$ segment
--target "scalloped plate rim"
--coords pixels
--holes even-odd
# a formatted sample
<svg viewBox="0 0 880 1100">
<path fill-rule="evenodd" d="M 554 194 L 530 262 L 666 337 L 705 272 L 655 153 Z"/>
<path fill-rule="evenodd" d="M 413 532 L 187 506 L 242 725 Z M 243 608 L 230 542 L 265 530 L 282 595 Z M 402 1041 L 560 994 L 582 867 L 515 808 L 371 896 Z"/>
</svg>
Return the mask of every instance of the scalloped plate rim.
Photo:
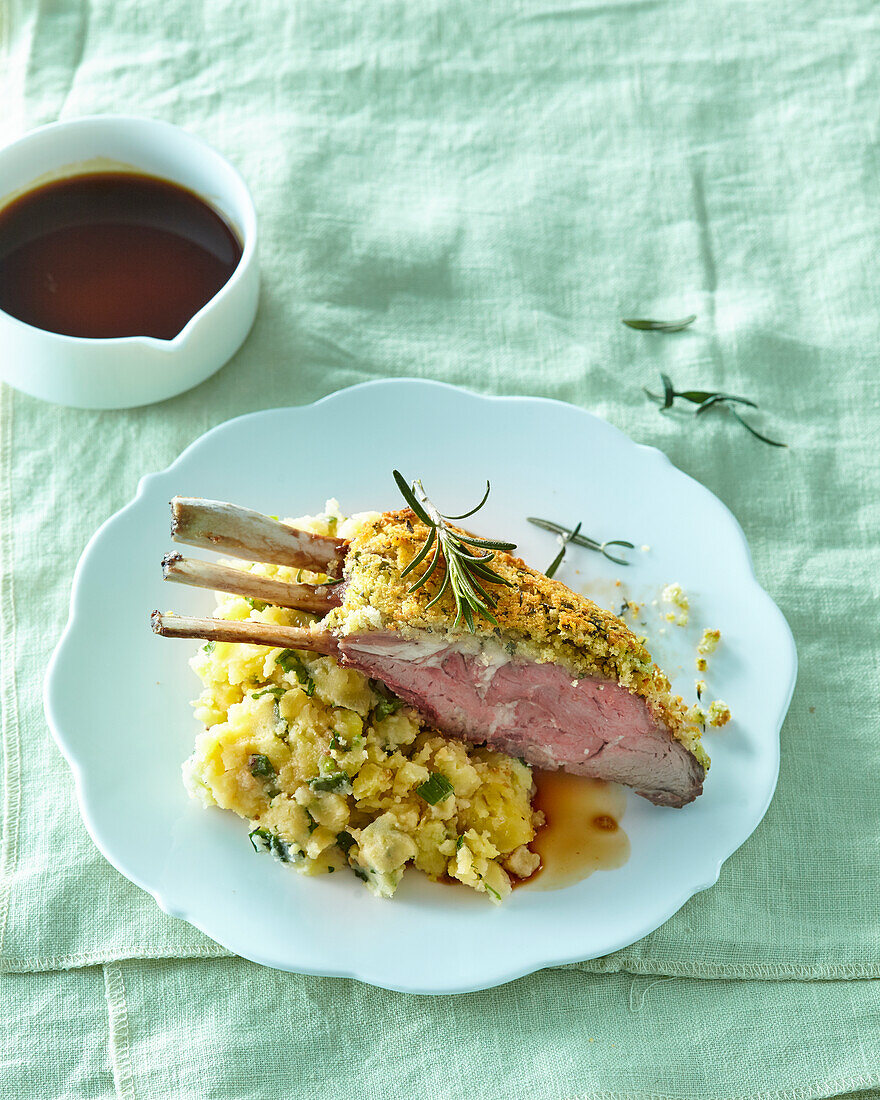
<svg viewBox="0 0 880 1100">
<path fill-rule="evenodd" d="M 780 732 L 795 690 L 798 664 L 796 646 L 788 621 L 756 576 L 748 542 L 742 527 L 730 509 L 707 487 L 676 466 L 660 448 L 635 442 L 625 432 L 593 412 L 557 399 L 524 395 L 483 394 L 460 386 L 416 378 L 391 378 L 368 381 L 339 389 L 305 405 L 280 406 L 248 412 L 221 422 L 194 439 L 167 467 L 140 477 L 135 495 L 100 525 L 82 551 L 72 579 L 69 616 L 48 664 L 43 684 L 43 706 L 52 735 L 74 774 L 77 802 L 87 831 L 102 854 L 119 872 L 150 895 L 167 916 L 184 920 L 228 950 L 261 965 L 304 975 L 348 978 L 397 992 L 426 995 L 464 993 L 489 989 L 549 967 L 564 966 L 609 955 L 636 942 L 669 920 L 694 895 L 712 887 L 718 880 L 724 863 L 750 838 L 767 812 L 778 782 L 780 762 Z M 271 954 L 222 944 L 199 917 L 174 902 L 126 866 L 127 861 L 105 840 L 91 813 L 86 781 L 74 746 L 67 739 L 52 699 L 52 687 L 56 669 L 79 621 L 78 603 L 81 575 L 91 550 L 109 528 L 140 503 L 152 483 L 172 473 L 184 463 L 188 456 L 219 434 L 244 421 L 270 417 L 287 411 L 318 407 L 353 392 L 379 388 L 414 388 L 446 390 L 475 402 L 535 404 L 572 411 L 592 421 L 688 481 L 714 506 L 720 508 L 736 533 L 747 571 L 744 579 L 749 581 L 777 622 L 788 645 L 789 680 L 771 725 L 775 728 L 773 772 L 759 813 L 744 831 L 723 848 L 724 854 L 715 859 L 711 875 L 694 884 L 688 883 L 660 915 L 655 911 L 637 936 L 627 932 L 620 941 L 592 953 L 554 953 L 549 948 L 543 961 L 530 960 L 519 966 L 500 967 L 472 982 L 428 990 L 423 984 L 389 981 L 364 964 L 356 968 L 309 967 L 274 958 Z"/>
</svg>

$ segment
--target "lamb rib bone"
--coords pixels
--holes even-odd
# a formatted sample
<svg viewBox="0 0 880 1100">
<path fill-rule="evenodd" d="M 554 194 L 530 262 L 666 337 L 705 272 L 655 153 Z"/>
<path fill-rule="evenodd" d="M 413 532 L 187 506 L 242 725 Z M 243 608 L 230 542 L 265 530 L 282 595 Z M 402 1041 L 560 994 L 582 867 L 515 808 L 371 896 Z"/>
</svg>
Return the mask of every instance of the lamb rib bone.
<svg viewBox="0 0 880 1100">
<path fill-rule="evenodd" d="M 202 639 L 210 641 L 233 642 L 301 650 L 330 655 L 337 653 L 337 641 L 331 633 L 303 628 L 256 622 L 251 620 L 237 621 L 179 616 L 154 610 L 151 615 L 151 625 L 154 632 L 164 637 Z"/>
<path fill-rule="evenodd" d="M 226 553 L 242 559 L 308 569 L 339 577 L 348 545 L 346 540 L 317 535 L 297 529 L 263 514 L 227 503 L 200 498 L 175 497 L 171 502 L 172 518 L 171 536 L 174 541 Z"/>
<path fill-rule="evenodd" d="M 184 557 L 176 552 L 165 556 L 162 562 L 164 580 L 239 595 L 274 605 L 322 615 L 341 603 L 337 585 L 308 585 L 291 583 L 223 565 Z"/>
</svg>

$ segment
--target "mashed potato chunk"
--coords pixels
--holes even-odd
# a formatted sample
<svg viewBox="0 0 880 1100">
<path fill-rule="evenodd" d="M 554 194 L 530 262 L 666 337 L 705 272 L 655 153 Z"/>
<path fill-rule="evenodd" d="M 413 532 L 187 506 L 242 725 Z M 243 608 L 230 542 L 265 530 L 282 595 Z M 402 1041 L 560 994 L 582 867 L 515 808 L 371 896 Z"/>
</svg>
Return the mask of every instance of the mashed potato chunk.
<svg viewBox="0 0 880 1100">
<path fill-rule="evenodd" d="M 516 758 L 446 737 L 423 723 L 415 710 L 357 671 L 341 668 L 331 656 L 237 643 L 209 642 L 189 662 L 204 685 L 194 711 L 203 728 L 183 772 L 190 794 L 205 805 L 230 810 L 249 821 L 251 845 L 307 875 L 350 869 L 378 896 L 391 897 L 409 864 L 435 879 L 459 881 L 499 902 L 511 891 L 511 878 L 529 877 L 539 860 L 528 848 L 542 817 L 531 807 L 532 770 Z M 216 617 L 300 626 L 309 624 L 311 615 L 218 593 Z M 286 521 L 302 529 L 349 538 L 360 520 L 343 518 L 333 500 L 322 515 Z M 250 570 L 285 580 L 319 584 L 325 576 L 273 565 L 252 564 Z"/>
</svg>

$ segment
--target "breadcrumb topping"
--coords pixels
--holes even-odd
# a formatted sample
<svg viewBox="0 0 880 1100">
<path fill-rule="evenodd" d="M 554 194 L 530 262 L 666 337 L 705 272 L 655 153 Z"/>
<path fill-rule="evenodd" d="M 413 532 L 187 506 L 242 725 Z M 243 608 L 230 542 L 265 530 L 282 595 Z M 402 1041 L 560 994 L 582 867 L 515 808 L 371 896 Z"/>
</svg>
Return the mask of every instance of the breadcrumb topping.
<svg viewBox="0 0 880 1100">
<path fill-rule="evenodd" d="M 663 590 L 661 594 L 662 601 L 671 605 L 678 610 L 671 610 L 665 614 L 665 618 L 681 627 L 687 626 L 689 621 L 689 598 L 679 583 L 669 583 Z"/>
<path fill-rule="evenodd" d="M 719 728 L 727 724 L 731 719 L 731 712 L 729 707 L 722 700 L 716 700 L 710 703 L 707 713 L 707 718 L 709 723 L 712 727 Z"/>
<path fill-rule="evenodd" d="M 491 566 L 510 586 L 493 585 L 490 590 L 499 602 L 493 610 L 498 626 L 476 615 L 474 637 L 463 629 L 456 632 L 456 640 L 473 637 L 475 646 L 488 639 L 503 645 L 511 655 L 542 663 L 560 664 L 575 676 L 613 680 L 644 699 L 654 717 L 707 768 L 710 762 L 700 742 L 701 729 L 690 718 L 681 696 L 673 696 L 668 678 L 653 662 L 641 639 L 636 637 L 621 619 L 565 586 L 528 567 L 520 558 L 497 551 Z M 410 592 L 413 580 L 423 571 L 401 576 L 426 541 L 429 529 L 408 509 L 371 517 L 352 535 L 345 565 L 346 582 L 342 606 L 333 610 L 323 624 L 335 632 L 349 634 L 388 629 L 405 635 L 420 631 L 449 635 L 456 614 L 453 596 L 449 591 L 432 607 L 428 606 L 437 594 L 445 572 L 441 565 L 421 587 Z"/>
</svg>

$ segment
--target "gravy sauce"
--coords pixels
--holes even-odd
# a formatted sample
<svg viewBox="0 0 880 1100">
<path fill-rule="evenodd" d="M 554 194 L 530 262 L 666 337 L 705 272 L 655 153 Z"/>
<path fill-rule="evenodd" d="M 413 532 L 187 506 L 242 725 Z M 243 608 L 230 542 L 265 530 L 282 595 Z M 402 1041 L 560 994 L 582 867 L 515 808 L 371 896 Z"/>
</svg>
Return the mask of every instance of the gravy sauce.
<svg viewBox="0 0 880 1100">
<path fill-rule="evenodd" d="M 0 209 L 0 309 L 31 326 L 68 336 L 93 338 L 150 337 L 171 341 L 231 277 L 242 256 L 242 246 L 229 224 L 199 196 L 169 181 L 132 172 L 93 172 L 52 181 L 20 195 Z"/>
<path fill-rule="evenodd" d="M 553 890 L 563 888 L 589 876 L 595 871 L 618 868 L 628 861 L 631 843 L 619 823 L 626 807 L 626 792 L 621 786 L 596 779 L 572 775 L 559 771 L 550 772 L 534 770 L 533 775 L 537 790 L 533 805 L 544 813 L 546 821 L 529 847 L 541 856 L 541 866 L 527 882 L 531 890 Z"/>
</svg>

